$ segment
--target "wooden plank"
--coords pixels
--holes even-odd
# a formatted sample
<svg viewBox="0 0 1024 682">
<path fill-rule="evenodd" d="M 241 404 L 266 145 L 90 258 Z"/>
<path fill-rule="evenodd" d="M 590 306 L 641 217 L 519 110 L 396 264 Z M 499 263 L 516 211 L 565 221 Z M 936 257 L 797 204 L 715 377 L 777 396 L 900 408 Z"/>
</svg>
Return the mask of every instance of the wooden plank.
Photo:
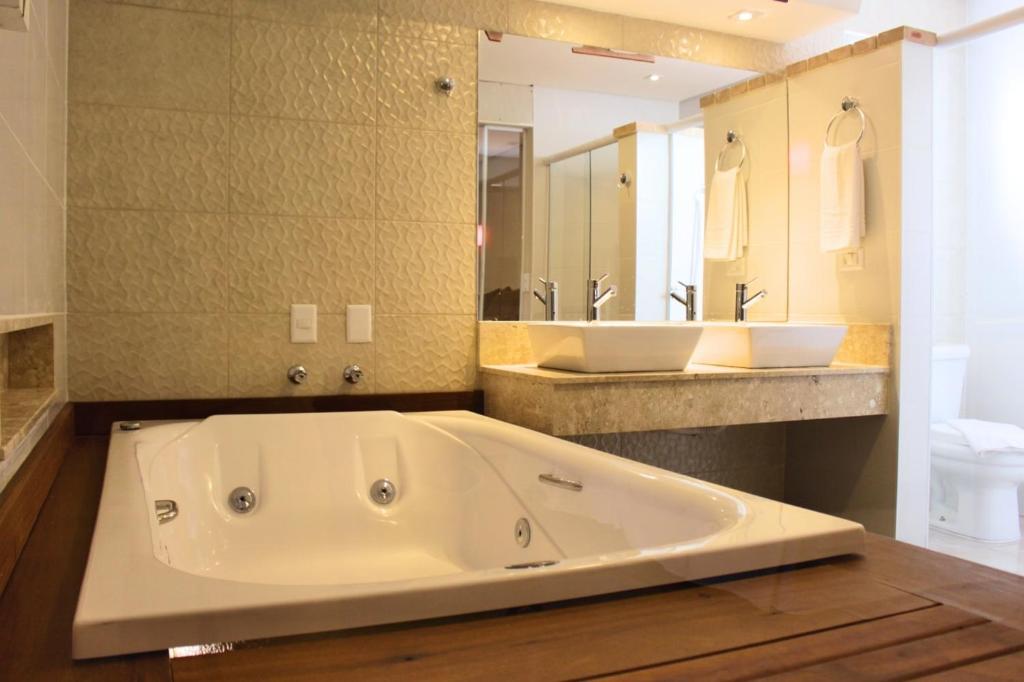
<svg viewBox="0 0 1024 682">
<path fill-rule="evenodd" d="M 0 680 L 171 680 L 166 653 L 108 659 L 74 664 L 71 659 L 71 625 L 87 557 L 105 466 L 107 439 L 78 439 L 67 454 L 4 594 L 0 598 Z"/>
<path fill-rule="evenodd" d="M 984 623 L 984 619 L 955 608 L 940 605 L 915 611 L 773 642 L 651 668 L 612 675 L 610 679 L 638 681 L 697 679 L 707 682 L 756 679 L 802 667 L 820 663 Z"/>
<path fill-rule="evenodd" d="M 598 599 L 507 615 L 496 615 L 329 634 L 311 638 L 282 640 L 257 647 L 209 656 L 171 659 L 175 681 L 255 679 L 268 680 L 323 680 L 346 676 L 374 677 L 385 674 L 400 679 L 491 679 L 510 676 L 539 680 L 583 677 L 706 654 L 926 607 L 932 603 L 826 564 L 801 569 L 703 585 L 652 591 L 634 596 Z"/>
<path fill-rule="evenodd" d="M 862 571 L 882 582 L 938 602 L 962 608 L 1008 626 L 1024 630 L 1024 577 L 1012 574 L 917 547 L 877 535 L 868 534 L 864 557 L 847 563 L 851 570 Z"/>
<path fill-rule="evenodd" d="M 787 681 L 834 679 L 853 680 L 902 680 L 956 668 L 984 659 L 1024 649 L 1024 632 L 995 623 L 982 624 L 911 642 L 792 671 L 768 678 L 778 682 Z"/>
<path fill-rule="evenodd" d="M 981 682 L 997 680 L 1006 681 L 1010 680 L 1017 681 L 1024 679 L 1024 652 L 1018 652 L 1007 655 L 986 659 L 976 663 L 922 678 L 931 682 Z"/>
<path fill-rule="evenodd" d="M 91 402 L 77 403 L 75 411 L 75 433 L 79 435 L 108 435 L 112 422 L 125 420 L 202 419 L 215 414 L 249 414 L 388 410 L 407 412 L 449 410 L 467 410 L 484 414 L 484 391 L 475 391 L 393 394 L 357 394 L 314 396 L 288 396 L 284 397 Z"/>
<path fill-rule="evenodd" d="M 72 439 L 73 407 L 67 403 L 56 417 L 53 423 L 33 449 L 0 496 L 0 595 L 4 592 L 16 564 L 59 469 Z"/>
</svg>

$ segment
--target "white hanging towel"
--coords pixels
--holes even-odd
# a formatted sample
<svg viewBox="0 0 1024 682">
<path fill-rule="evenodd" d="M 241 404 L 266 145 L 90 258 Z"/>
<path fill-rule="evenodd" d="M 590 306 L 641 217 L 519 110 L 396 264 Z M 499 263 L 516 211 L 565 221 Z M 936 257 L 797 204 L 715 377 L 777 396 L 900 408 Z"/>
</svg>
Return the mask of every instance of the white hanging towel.
<svg viewBox="0 0 1024 682">
<path fill-rule="evenodd" d="M 858 249 L 865 234 L 864 170 L 857 141 L 838 146 L 825 144 L 821 157 L 820 170 L 820 242 L 821 252 L 845 251 Z"/>
<path fill-rule="evenodd" d="M 958 419 L 949 421 L 949 425 L 961 432 L 973 452 L 977 455 L 994 452 L 1001 452 L 1020 451 L 1024 450 L 1024 429 L 1012 424 L 995 423 L 969 419 Z"/>
<path fill-rule="evenodd" d="M 748 240 L 748 216 L 746 182 L 738 166 L 722 171 L 717 169 L 712 178 L 708 202 L 704 244 L 704 256 L 705 260 L 733 261 L 741 257 Z"/>
</svg>

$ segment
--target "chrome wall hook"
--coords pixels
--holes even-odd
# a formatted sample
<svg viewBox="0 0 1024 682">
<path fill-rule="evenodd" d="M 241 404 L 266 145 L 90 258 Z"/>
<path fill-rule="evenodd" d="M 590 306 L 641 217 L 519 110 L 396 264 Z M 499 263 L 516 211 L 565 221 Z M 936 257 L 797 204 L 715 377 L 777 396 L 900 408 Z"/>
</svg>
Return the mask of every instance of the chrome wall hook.
<svg viewBox="0 0 1024 682">
<path fill-rule="evenodd" d="M 289 368 L 287 376 L 290 381 L 294 384 L 299 385 L 304 383 L 308 377 L 308 373 L 304 366 L 296 365 Z"/>
<path fill-rule="evenodd" d="M 455 79 L 449 76 L 442 76 L 435 81 L 435 86 L 438 91 L 450 97 L 455 89 L 456 85 Z"/>
</svg>

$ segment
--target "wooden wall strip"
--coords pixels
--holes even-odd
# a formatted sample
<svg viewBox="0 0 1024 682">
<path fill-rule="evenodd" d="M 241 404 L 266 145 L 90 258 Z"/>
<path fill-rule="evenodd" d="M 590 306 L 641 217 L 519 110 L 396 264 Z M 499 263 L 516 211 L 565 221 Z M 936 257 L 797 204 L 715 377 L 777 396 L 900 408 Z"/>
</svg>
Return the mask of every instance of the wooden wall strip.
<svg viewBox="0 0 1024 682">
<path fill-rule="evenodd" d="M 75 410 L 75 434 L 80 435 L 107 435 L 112 422 L 126 420 L 201 419 L 217 414 L 247 414 L 387 410 L 406 412 L 446 410 L 467 410 L 484 414 L 484 396 L 482 391 L 393 394 L 339 395 L 290 397 L 96 402 L 77 403 Z"/>
<path fill-rule="evenodd" d="M 67 404 L 59 413 L 50 427 L 33 449 L 0 496 L 0 595 L 4 591 L 41 508 L 49 492 L 73 437 L 73 405 Z"/>
</svg>

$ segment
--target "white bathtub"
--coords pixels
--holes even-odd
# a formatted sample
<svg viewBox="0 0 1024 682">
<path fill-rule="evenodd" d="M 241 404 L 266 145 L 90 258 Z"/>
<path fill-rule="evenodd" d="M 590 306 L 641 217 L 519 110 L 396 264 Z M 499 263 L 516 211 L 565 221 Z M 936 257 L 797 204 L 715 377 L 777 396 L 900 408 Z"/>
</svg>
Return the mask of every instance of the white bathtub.
<svg viewBox="0 0 1024 682">
<path fill-rule="evenodd" d="M 864 538 L 861 525 L 701 482 L 470 413 L 456 412 L 405 415 L 389 412 L 218 416 L 199 422 L 151 422 L 134 432 L 114 428 L 99 513 L 73 627 L 73 655 L 82 658 L 389 623 L 552 601 L 760 569 L 859 551 Z M 250 487 L 256 499 L 252 512 L 237 513 L 228 502 L 229 493 L 238 486 Z M 397 494 L 384 506 L 370 498 L 372 484 L 389 479 Z M 158 499 L 175 501 L 178 516 L 159 524 L 155 510 Z M 530 541 L 524 547 L 522 518 L 530 527 Z"/>
</svg>

